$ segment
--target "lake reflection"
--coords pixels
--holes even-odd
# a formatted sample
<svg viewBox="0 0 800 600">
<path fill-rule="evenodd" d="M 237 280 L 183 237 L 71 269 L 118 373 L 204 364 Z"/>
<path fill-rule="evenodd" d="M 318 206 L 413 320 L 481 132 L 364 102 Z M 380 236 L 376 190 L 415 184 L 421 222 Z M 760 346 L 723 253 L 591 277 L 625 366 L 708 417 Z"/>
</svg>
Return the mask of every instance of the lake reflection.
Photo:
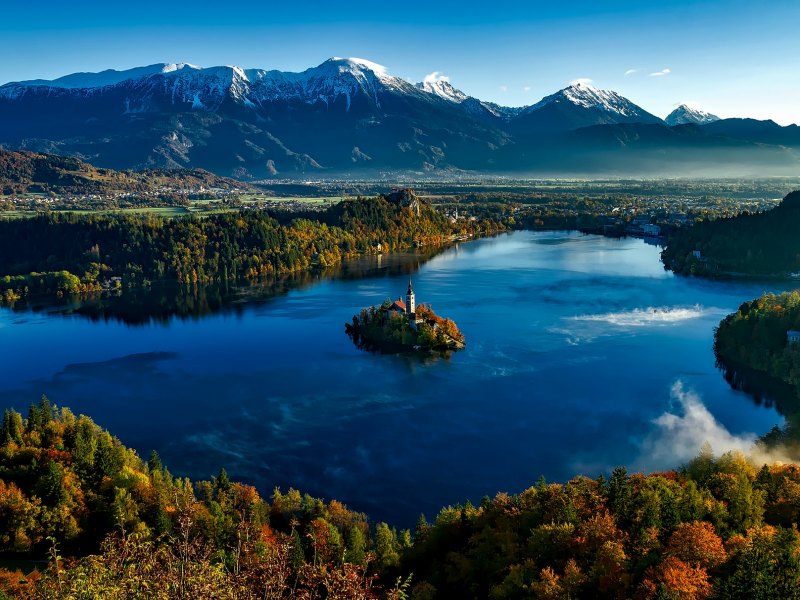
<svg viewBox="0 0 800 600">
<path fill-rule="evenodd" d="M 764 292 L 765 284 L 702 281 L 675 277 L 661 268 L 657 248 L 634 239 L 617 240 L 571 233 L 516 233 L 453 247 L 427 260 L 418 256 L 369 258 L 330 274 L 300 275 L 263 288 L 186 290 L 180 303 L 156 290 L 74 305 L 0 311 L 0 337 L 5 351 L 0 366 L 0 399 L 22 410 L 44 392 L 56 403 L 88 414 L 145 456 L 155 447 L 173 473 L 207 479 L 224 466 L 233 477 L 255 484 L 267 496 L 274 486 L 293 486 L 317 496 L 338 498 L 353 508 L 404 526 L 412 526 L 420 511 L 432 518 L 441 506 L 502 491 L 517 492 L 544 476 L 549 480 L 564 480 L 579 472 L 593 476 L 620 464 L 649 470 L 674 466 L 717 430 L 746 439 L 784 422 L 774 408 L 752 402 L 746 394 L 731 388 L 715 367 L 712 345 L 713 326 L 743 302 Z M 358 350 L 344 332 L 344 323 L 362 308 L 404 293 L 410 273 L 418 299 L 455 320 L 466 336 L 467 348 L 445 360 L 425 361 L 413 356 L 382 355 Z M 691 430 L 697 423 L 682 418 L 682 396 L 672 388 L 678 380 L 700 400 L 714 428 Z M 653 421 L 666 413 L 675 414 L 683 435 L 675 436 Z"/>
<path fill-rule="evenodd" d="M 24 299 L 14 304 L 13 311 L 20 313 L 30 312 L 81 316 L 96 321 L 114 320 L 135 326 L 157 323 L 167 324 L 174 319 L 198 319 L 220 312 L 241 312 L 246 304 L 265 301 L 314 284 L 320 281 L 334 278 L 346 280 L 412 274 L 426 261 L 442 250 L 383 256 L 372 256 L 347 261 L 339 266 L 310 271 L 304 271 L 246 285 L 237 285 L 227 282 L 204 285 L 183 285 L 167 282 L 157 282 L 144 288 L 116 290 L 84 298 L 46 299 Z"/>
</svg>

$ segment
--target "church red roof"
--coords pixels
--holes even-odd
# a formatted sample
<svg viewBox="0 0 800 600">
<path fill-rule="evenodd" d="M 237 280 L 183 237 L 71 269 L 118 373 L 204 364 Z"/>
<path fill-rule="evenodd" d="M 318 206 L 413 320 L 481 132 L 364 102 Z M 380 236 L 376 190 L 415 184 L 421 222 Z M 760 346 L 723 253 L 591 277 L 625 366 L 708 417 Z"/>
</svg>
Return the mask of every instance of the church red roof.
<svg viewBox="0 0 800 600">
<path fill-rule="evenodd" d="M 392 309 L 396 307 L 400 309 L 404 312 L 406 311 L 406 305 L 404 301 L 398 299 L 398 300 L 394 301 L 392 305 Z"/>
</svg>

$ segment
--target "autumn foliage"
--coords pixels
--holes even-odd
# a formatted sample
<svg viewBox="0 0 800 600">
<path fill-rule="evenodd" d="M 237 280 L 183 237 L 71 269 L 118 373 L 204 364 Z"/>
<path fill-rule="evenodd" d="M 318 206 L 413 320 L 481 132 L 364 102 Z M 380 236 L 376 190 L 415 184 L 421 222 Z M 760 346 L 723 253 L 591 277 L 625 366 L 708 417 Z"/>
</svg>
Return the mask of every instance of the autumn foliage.
<svg viewBox="0 0 800 600">
<path fill-rule="evenodd" d="M 648 569 L 640 589 L 639 598 L 651 598 L 666 597 L 678 600 L 702 600 L 711 596 L 712 590 L 709 576 L 705 569 L 688 564 L 673 556 L 669 556 L 655 567 Z"/>
<path fill-rule="evenodd" d="M 0 553 L 10 559 L 34 559 L 50 565 L 41 572 L 0 571 L 0 595 L 25 598 L 344 598 L 363 599 L 402 593 L 402 582 L 379 583 L 373 563 L 395 564 L 404 538 L 386 524 L 378 524 L 382 539 L 373 539 L 372 528 L 365 515 L 351 511 L 337 501 L 328 504 L 292 489 L 285 494 L 276 488 L 269 504 L 254 487 L 229 480 L 224 470 L 210 481 L 193 482 L 172 476 L 155 453 L 145 462 L 85 416 L 76 416 L 66 409 L 57 409 L 45 398 L 31 407 L 26 420 L 17 412 L 6 410 L 0 432 Z"/>
<path fill-rule="evenodd" d="M 443 508 L 431 524 L 422 515 L 413 531 L 398 531 L 385 523 L 374 523 L 335 500 L 327 503 L 294 490 L 276 490 L 267 502 L 254 487 L 230 481 L 224 470 L 210 481 L 193 482 L 172 476 L 155 453 L 145 462 L 85 416 L 77 416 L 42 399 L 23 416 L 6 410 L 0 432 L 0 551 L 5 559 L 38 559 L 39 570 L 0 570 L 0 597 L 39 598 L 390 598 L 420 600 L 439 598 L 659 598 L 800 598 L 800 534 L 797 529 L 800 470 L 794 464 L 757 467 L 737 452 L 714 457 L 709 447 L 678 471 L 645 475 L 616 469 L 609 479 L 578 477 L 564 484 L 540 483 L 516 495 L 498 494 L 494 499 Z"/>
</svg>

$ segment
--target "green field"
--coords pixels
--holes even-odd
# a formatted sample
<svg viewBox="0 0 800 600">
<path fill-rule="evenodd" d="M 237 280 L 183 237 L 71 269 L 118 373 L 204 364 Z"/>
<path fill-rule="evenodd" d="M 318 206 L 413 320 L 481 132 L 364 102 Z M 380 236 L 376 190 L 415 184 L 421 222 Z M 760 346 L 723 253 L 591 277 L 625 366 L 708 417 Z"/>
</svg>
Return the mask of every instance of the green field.
<svg viewBox="0 0 800 600">
<path fill-rule="evenodd" d="M 315 197 L 297 196 L 274 196 L 252 195 L 241 195 L 241 201 L 246 203 L 270 201 L 271 202 L 299 202 L 313 204 L 331 204 L 340 202 L 343 198 L 340 196 L 319 196 Z"/>
<path fill-rule="evenodd" d="M 57 213 L 94 214 L 152 214 L 165 217 L 172 217 L 184 215 L 197 212 L 204 213 L 207 211 L 198 211 L 181 207 L 146 207 L 140 208 L 101 210 L 80 209 L 68 210 L 56 210 L 50 212 Z M 0 219 L 11 219 L 28 218 L 36 216 L 39 211 L 16 211 L 6 211 L 0 212 Z"/>
<path fill-rule="evenodd" d="M 142 214 L 149 213 L 167 217 L 177 216 L 190 213 L 190 209 L 182 207 L 154 207 L 150 208 L 144 207 L 146 208 L 138 208 L 124 209 L 105 211 L 109 213 L 119 213 Z"/>
<path fill-rule="evenodd" d="M 199 200 L 192 202 L 189 207 L 151 207 L 112 209 L 77 209 L 55 210 L 51 212 L 65 212 L 79 214 L 151 214 L 167 218 L 182 216 L 190 214 L 201 216 L 236 211 L 236 207 L 227 205 L 218 200 Z M 307 204 L 320 207 L 337 203 L 344 199 L 340 196 L 321 196 L 309 197 L 297 196 L 275 197 L 251 194 L 242 196 L 238 199 L 244 204 L 255 204 L 261 202 L 290 203 L 294 202 Z M 16 219 L 36 216 L 39 211 L 13 210 L 0 212 L 0 219 Z"/>
<path fill-rule="evenodd" d="M 168 218 L 193 214 L 200 215 L 200 216 L 233 211 L 237 209 L 221 205 L 212 209 L 205 209 L 195 205 L 188 207 L 150 207 L 115 209 L 103 209 L 99 210 L 83 209 L 55 210 L 50 212 L 57 213 L 92 214 L 150 214 Z M 13 219 L 34 217 L 39 213 L 36 211 L 16 211 L 6 211 L 0 212 L 0 219 Z"/>
<path fill-rule="evenodd" d="M 30 216 L 35 213 L 24 212 L 22 211 L 2 211 L 0 214 L 0 219 L 15 219 L 24 218 Z"/>
</svg>

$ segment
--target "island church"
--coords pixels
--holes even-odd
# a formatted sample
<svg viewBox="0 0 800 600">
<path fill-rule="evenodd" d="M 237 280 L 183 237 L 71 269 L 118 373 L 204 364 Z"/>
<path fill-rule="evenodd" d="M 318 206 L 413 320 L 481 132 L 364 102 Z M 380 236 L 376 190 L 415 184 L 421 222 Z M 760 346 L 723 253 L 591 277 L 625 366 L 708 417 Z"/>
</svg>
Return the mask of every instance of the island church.
<svg viewBox="0 0 800 600">
<path fill-rule="evenodd" d="M 410 325 L 415 326 L 423 320 L 416 314 L 416 305 L 415 294 L 412 288 L 412 283 L 410 278 L 407 291 L 405 303 L 400 296 L 399 298 L 392 303 L 388 310 L 408 317 Z"/>
</svg>

